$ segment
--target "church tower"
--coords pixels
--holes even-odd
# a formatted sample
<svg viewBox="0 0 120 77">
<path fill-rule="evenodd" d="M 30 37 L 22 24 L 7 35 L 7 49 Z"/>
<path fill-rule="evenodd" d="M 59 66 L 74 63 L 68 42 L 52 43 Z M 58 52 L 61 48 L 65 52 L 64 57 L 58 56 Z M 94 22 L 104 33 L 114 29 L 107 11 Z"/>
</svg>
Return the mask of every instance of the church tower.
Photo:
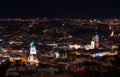
<svg viewBox="0 0 120 77">
<path fill-rule="evenodd" d="M 33 40 L 30 44 L 30 54 L 28 59 L 31 60 L 29 61 L 35 60 L 35 56 L 37 53 L 36 46 L 35 48 L 34 42 Z"/>
<path fill-rule="evenodd" d="M 95 47 L 96 49 L 99 48 L 99 36 L 96 31 L 96 34 L 94 38 L 95 43 Z"/>
</svg>

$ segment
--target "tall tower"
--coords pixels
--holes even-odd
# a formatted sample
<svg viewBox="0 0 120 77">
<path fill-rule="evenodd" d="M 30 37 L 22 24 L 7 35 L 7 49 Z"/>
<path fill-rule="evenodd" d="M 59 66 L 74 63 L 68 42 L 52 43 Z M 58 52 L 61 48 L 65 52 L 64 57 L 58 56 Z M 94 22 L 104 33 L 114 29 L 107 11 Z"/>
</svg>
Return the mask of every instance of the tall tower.
<svg viewBox="0 0 120 77">
<path fill-rule="evenodd" d="M 36 55 L 37 54 L 35 44 L 34 46 L 34 42 L 33 40 L 30 44 L 30 54 L 32 55 Z"/>
<path fill-rule="evenodd" d="M 99 36 L 96 31 L 96 34 L 94 38 L 95 44 L 95 48 L 99 48 Z"/>
<path fill-rule="evenodd" d="M 34 42 L 33 40 L 30 44 L 30 55 L 28 59 L 31 60 L 29 61 L 35 60 L 34 55 L 38 54 L 37 53 L 36 48 L 34 44 Z"/>
</svg>

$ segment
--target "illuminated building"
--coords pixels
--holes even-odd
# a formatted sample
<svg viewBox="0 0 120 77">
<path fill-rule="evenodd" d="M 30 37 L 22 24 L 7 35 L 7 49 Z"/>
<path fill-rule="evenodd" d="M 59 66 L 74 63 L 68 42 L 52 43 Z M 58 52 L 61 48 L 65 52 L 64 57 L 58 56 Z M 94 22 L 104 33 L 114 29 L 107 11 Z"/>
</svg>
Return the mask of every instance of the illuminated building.
<svg viewBox="0 0 120 77">
<path fill-rule="evenodd" d="M 36 48 L 33 41 L 30 43 L 30 54 L 32 55 L 37 53 L 36 50 Z"/>
<path fill-rule="evenodd" d="M 95 48 L 95 41 L 93 36 L 91 43 L 87 45 L 84 46 L 86 50 L 96 49 Z"/>
<path fill-rule="evenodd" d="M 97 35 L 97 32 L 94 38 L 95 44 L 95 48 L 99 48 L 99 35 Z"/>
<path fill-rule="evenodd" d="M 59 58 L 60 57 L 60 53 L 56 52 L 55 53 L 55 58 Z"/>
<path fill-rule="evenodd" d="M 29 60 L 31 61 L 35 59 L 34 56 L 35 55 L 37 54 L 35 44 L 34 46 L 34 42 L 33 40 L 30 44 L 30 55 L 28 59 Z"/>
<path fill-rule="evenodd" d="M 93 50 L 95 48 L 95 44 L 94 37 L 91 42 L 91 46 Z"/>
<path fill-rule="evenodd" d="M 69 48 L 73 49 L 72 48 L 78 49 L 82 47 L 81 46 L 77 44 L 73 44 L 75 45 L 69 45 Z"/>
</svg>

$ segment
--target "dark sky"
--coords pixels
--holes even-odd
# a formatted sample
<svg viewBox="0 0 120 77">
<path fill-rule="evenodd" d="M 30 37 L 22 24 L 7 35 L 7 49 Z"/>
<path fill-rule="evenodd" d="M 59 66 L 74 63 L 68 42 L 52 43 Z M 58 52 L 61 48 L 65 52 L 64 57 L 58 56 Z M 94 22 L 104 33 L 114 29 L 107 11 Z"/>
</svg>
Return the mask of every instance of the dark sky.
<svg viewBox="0 0 120 77">
<path fill-rule="evenodd" d="M 39 18 L 45 17 L 49 17 L 53 18 L 58 17 L 64 18 L 63 17 L 71 18 L 75 17 L 76 18 L 96 18 L 94 17 L 104 18 L 109 17 L 109 18 L 113 17 L 117 17 L 120 18 L 120 4 L 119 4 L 120 2 L 114 2 L 118 0 L 3 0 L 3 1 L 1 0 L 0 3 L 0 18 L 12 18 L 19 17 L 26 18 L 30 18 L 41 17 Z"/>
</svg>

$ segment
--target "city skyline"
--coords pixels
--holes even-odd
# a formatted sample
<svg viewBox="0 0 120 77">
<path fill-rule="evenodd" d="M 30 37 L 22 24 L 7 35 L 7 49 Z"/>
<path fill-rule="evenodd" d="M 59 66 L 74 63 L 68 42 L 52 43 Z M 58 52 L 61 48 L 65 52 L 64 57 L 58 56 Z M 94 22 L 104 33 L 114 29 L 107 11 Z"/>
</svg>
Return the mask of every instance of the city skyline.
<svg viewBox="0 0 120 77">
<path fill-rule="evenodd" d="M 120 76 L 119 71 L 120 73 L 120 19 L 115 18 L 111 19 L 112 18 L 102 19 L 80 19 L 74 18 L 76 19 L 62 18 L 24 18 L 26 19 L 20 18 L 8 18 L 4 19 L 0 19 L 0 70 L 0 77 L 80 77 L 80 76 L 84 77 L 88 77 L 88 76 L 92 77 L 96 76 L 97 77 L 118 77 Z"/>
</svg>

